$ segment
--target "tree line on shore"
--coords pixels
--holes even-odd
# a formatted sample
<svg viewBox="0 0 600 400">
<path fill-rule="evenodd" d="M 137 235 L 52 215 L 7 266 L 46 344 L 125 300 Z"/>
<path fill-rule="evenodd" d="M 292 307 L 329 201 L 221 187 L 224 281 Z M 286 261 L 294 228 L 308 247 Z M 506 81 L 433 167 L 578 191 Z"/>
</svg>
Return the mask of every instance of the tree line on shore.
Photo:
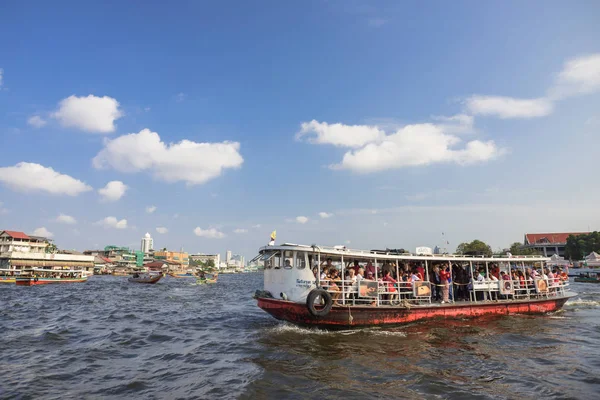
<svg viewBox="0 0 600 400">
<path fill-rule="evenodd" d="M 587 255 L 593 252 L 600 252 L 600 232 L 596 231 L 588 234 L 574 235 L 568 236 L 565 248 L 565 259 L 576 260 L 582 260 Z M 486 243 L 480 240 L 472 240 L 474 241 L 460 243 L 457 247 L 456 254 L 484 255 L 488 257 L 498 253 L 494 253 L 491 247 Z M 541 255 L 540 252 L 530 248 L 525 248 L 521 242 L 514 242 L 507 251 L 513 255 Z M 505 250 L 499 253 L 505 253 Z"/>
</svg>

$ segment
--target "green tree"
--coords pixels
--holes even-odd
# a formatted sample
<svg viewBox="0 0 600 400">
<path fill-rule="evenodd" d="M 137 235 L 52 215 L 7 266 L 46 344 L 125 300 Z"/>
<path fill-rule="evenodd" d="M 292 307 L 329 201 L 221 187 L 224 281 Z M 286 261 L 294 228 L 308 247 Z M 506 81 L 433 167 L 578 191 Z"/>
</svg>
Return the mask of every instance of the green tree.
<svg viewBox="0 0 600 400">
<path fill-rule="evenodd" d="M 567 239 L 565 250 L 565 258 L 568 258 L 572 260 L 582 260 L 587 255 L 592 252 L 600 252 L 600 232 L 595 231 L 588 234 L 580 235 L 570 235 Z"/>
<path fill-rule="evenodd" d="M 519 242 L 514 242 L 510 247 L 510 248 L 509 252 L 513 255 L 540 255 L 539 251 L 537 251 L 534 249 L 527 248 L 523 248 L 523 244 Z"/>
<path fill-rule="evenodd" d="M 470 253 L 481 254 L 487 256 L 491 256 L 493 252 L 491 247 L 483 241 L 478 240 L 474 240 L 469 243 L 463 242 L 465 243 L 460 243 L 457 247 L 457 253 L 462 254 L 466 254 Z"/>
</svg>

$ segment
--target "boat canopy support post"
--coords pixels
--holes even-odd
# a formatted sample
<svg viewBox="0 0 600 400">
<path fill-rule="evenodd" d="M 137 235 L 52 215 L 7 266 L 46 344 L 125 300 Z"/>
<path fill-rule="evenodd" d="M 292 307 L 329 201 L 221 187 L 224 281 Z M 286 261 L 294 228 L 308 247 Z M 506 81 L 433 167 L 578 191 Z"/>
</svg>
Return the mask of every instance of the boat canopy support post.
<svg viewBox="0 0 600 400">
<path fill-rule="evenodd" d="M 318 268 L 316 280 L 318 289 L 319 288 L 321 288 L 320 275 L 321 277 L 321 267 L 320 250 L 317 254 L 317 260 Z"/>
<path fill-rule="evenodd" d="M 471 277 L 471 287 L 472 287 L 471 291 L 470 296 L 475 303 L 477 302 L 477 298 L 476 293 L 474 289 L 474 285 L 475 279 L 473 271 L 473 263 L 470 259 L 469 261 Z"/>
<path fill-rule="evenodd" d="M 378 273 L 377 258 L 374 258 L 375 264 L 374 262 L 375 268 L 375 280 L 377 283 L 377 305 L 379 308 L 380 304 L 379 287 Z"/>
<path fill-rule="evenodd" d="M 342 253 L 341 258 L 341 271 L 342 275 L 341 279 L 342 285 L 342 291 L 341 289 L 342 295 L 342 304 L 346 305 L 345 304 L 346 293 L 345 284 L 345 270 L 344 257 Z"/>
</svg>

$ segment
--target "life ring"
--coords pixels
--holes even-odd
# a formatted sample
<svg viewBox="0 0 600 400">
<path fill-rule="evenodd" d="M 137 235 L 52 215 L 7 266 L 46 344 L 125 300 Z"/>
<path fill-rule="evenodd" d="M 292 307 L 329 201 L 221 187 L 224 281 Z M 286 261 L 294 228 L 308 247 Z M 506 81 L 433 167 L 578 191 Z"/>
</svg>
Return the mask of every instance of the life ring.
<svg viewBox="0 0 600 400">
<path fill-rule="evenodd" d="M 314 289 L 308 294 L 306 302 L 307 308 L 310 314 L 316 317 L 322 317 L 327 315 L 330 311 L 333 305 L 333 300 L 331 295 L 328 291 L 321 289 Z M 319 295 L 324 301 L 324 307 L 320 309 L 316 310 L 314 302 Z"/>
</svg>

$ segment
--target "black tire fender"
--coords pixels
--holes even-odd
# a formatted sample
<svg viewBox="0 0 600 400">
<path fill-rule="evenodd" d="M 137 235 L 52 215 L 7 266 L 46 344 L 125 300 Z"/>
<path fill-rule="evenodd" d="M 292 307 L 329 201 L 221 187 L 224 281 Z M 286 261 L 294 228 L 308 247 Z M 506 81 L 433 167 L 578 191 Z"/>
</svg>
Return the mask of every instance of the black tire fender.
<svg viewBox="0 0 600 400">
<path fill-rule="evenodd" d="M 38 282 L 39 278 L 38 280 L 38 277 L 35 277 L 34 280 L 34 282 Z"/>
<path fill-rule="evenodd" d="M 333 305 L 333 300 L 331 295 L 328 291 L 321 289 L 313 289 L 308 295 L 306 301 L 307 308 L 310 314 L 316 317 L 322 317 L 327 315 L 330 311 Z M 320 309 L 316 309 L 314 302 L 319 295 L 324 301 L 324 307 Z"/>
</svg>

